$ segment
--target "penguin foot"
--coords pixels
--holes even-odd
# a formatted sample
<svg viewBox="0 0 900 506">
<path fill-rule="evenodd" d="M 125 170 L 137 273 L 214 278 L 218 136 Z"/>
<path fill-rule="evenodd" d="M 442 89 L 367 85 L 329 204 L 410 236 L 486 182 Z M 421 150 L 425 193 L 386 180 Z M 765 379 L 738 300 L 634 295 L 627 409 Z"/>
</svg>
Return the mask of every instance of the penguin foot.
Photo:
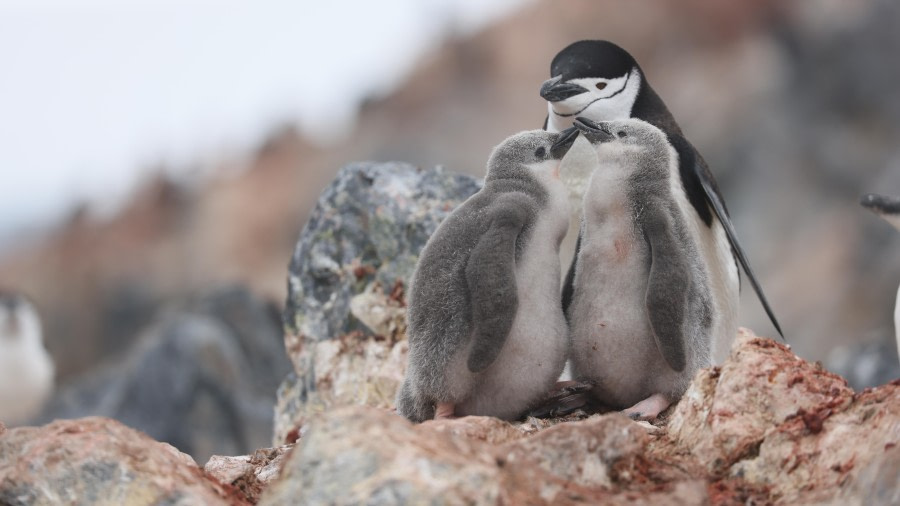
<svg viewBox="0 0 900 506">
<path fill-rule="evenodd" d="M 668 408 L 671 403 L 664 395 L 656 393 L 629 408 L 623 410 L 623 414 L 634 420 L 653 420 L 663 411 Z"/>
<path fill-rule="evenodd" d="M 455 405 L 452 403 L 437 403 L 435 411 L 434 419 L 449 419 L 456 418 L 454 411 L 455 411 Z"/>
</svg>

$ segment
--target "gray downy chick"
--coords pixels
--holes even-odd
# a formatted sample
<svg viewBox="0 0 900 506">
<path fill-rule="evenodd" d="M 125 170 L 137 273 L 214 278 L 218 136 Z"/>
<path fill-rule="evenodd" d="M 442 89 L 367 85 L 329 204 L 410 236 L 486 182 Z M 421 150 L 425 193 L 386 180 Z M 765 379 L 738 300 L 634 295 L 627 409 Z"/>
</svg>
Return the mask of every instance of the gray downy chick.
<svg viewBox="0 0 900 506">
<path fill-rule="evenodd" d="M 573 377 L 591 384 L 594 399 L 607 406 L 621 409 L 634 418 L 651 419 L 681 397 L 698 369 L 709 366 L 714 342 L 731 340 L 734 291 L 731 286 L 714 283 L 713 273 L 735 268 L 727 238 L 721 228 L 709 228 L 696 214 L 682 189 L 678 168 L 678 154 L 663 131 L 644 121 L 633 119 L 596 123 L 580 118 L 575 123 L 595 145 L 599 165 L 592 175 L 584 198 L 580 248 L 573 280 L 573 298 L 567 314 L 571 328 Z"/>
<path fill-rule="evenodd" d="M 437 417 L 484 415 L 507 419 L 518 418 L 551 389 L 563 368 L 568 350 L 567 329 L 559 297 L 560 285 L 558 248 L 568 226 L 570 209 L 567 190 L 559 175 L 560 161 L 579 133 L 573 128 L 564 132 L 528 131 L 511 136 L 494 149 L 490 157 L 483 189 L 468 199 L 441 223 L 422 251 L 410 284 L 408 318 L 409 360 L 406 376 L 397 399 L 397 411 L 411 421 L 418 422 Z"/>
</svg>

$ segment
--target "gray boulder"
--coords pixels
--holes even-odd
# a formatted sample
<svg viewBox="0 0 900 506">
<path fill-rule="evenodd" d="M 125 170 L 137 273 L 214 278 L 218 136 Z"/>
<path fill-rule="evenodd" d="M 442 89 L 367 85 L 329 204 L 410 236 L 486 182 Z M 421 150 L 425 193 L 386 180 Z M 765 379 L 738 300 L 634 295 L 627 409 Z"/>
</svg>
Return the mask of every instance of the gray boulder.
<svg viewBox="0 0 900 506">
<path fill-rule="evenodd" d="M 291 441 L 291 430 L 300 425 L 306 414 L 333 405 L 352 403 L 383 407 L 391 402 L 405 366 L 405 302 L 403 289 L 412 273 L 420 251 L 437 226 L 455 207 L 481 188 L 480 182 L 469 176 L 451 173 L 440 167 L 425 170 L 408 164 L 363 162 L 346 165 L 321 195 L 301 235 L 290 263 L 287 300 L 284 315 L 287 350 L 297 373 L 288 377 L 279 389 L 279 404 L 276 414 L 276 444 Z M 348 347 L 356 352 L 342 354 Z"/>
<path fill-rule="evenodd" d="M 156 324 L 148 328 L 120 360 L 83 377 L 57 394 L 36 423 L 46 423 L 53 419 L 98 416 L 114 418 L 157 439 L 171 444 L 202 462 L 214 454 L 242 454 L 267 445 L 271 438 L 275 392 L 279 382 L 290 370 L 290 363 L 284 353 L 282 335 L 277 310 L 239 286 L 219 290 L 180 310 L 163 315 Z"/>
</svg>

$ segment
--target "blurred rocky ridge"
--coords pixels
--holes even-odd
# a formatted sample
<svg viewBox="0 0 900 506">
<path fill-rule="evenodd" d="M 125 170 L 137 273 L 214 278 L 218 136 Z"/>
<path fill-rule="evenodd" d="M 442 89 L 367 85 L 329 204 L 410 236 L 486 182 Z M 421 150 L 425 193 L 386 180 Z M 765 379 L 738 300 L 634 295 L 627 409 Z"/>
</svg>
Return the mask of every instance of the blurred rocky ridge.
<svg viewBox="0 0 900 506">
<path fill-rule="evenodd" d="M 453 170 L 481 175 L 490 147 L 514 131 L 540 126 L 546 111 L 536 92 L 556 51 L 574 39 L 603 37 L 617 41 L 634 54 L 691 139 L 704 154 L 719 179 L 743 242 L 798 354 L 811 359 L 825 359 L 836 345 L 887 341 L 892 333 L 890 317 L 900 266 L 900 240 L 888 226 L 856 207 L 858 193 L 900 188 L 900 159 L 897 67 L 889 64 L 900 45 L 896 31 L 900 8 L 889 0 L 846 3 L 830 0 L 716 2 L 712 0 L 671 1 L 648 4 L 577 0 L 564 3 L 541 1 L 472 37 L 454 38 L 425 58 L 403 86 L 384 97 L 374 97 L 363 105 L 355 131 L 332 148 L 314 147 L 289 128 L 275 135 L 244 167 L 192 189 L 163 179 L 148 183 L 119 215 L 103 222 L 80 213 L 46 241 L 7 252 L 0 263 L 0 281 L 32 295 L 44 315 L 48 348 L 55 357 L 63 383 L 94 365 L 100 357 L 123 352 L 164 303 L 189 300 L 215 284 L 237 282 L 270 299 L 285 300 L 283 269 L 317 192 L 346 160 L 395 159 L 429 167 L 441 162 Z M 763 330 L 769 327 L 754 298 L 747 296 L 741 323 Z M 885 355 L 890 367 L 897 368 L 895 355 Z"/>
<path fill-rule="evenodd" d="M 177 310 L 166 311 L 142 333 L 132 347 L 106 364 L 78 377 L 57 391 L 42 413 L 32 424 L 43 424 L 54 420 L 98 416 L 113 418 L 160 441 L 168 443 L 202 462 L 214 454 L 241 454 L 268 445 L 271 439 L 275 393 L 281 380 L 292 368 L 284 352 L 281 319 L 276 307 L 259 299 L 241 287 L 223 287 Z"/>
</svg>

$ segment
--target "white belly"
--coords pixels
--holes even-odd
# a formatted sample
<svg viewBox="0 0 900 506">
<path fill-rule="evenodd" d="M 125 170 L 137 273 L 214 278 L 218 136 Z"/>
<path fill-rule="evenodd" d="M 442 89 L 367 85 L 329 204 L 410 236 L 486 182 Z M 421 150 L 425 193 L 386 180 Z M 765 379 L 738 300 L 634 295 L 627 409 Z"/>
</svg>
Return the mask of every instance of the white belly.
<svg viewBox="0 0 900 506">
<path fill-rule="evenodd" d="M 475 413 L 509 419 L 517 416 L 544 397 L 552 387 L 562 371 L 568 351 L 568 333 L 559 295 L 560 291 L 558 241 L 565 229 L 565 218 L 544 211 L 548 216 L 542 216 L 535 225 L 531 238 L 516 268 L 518 307 L 511 331 L 496 361 L 483 373 L 475 378 L 471 398 L 457 406 L 456 412 L 460 415 Z"/>
<path fill-rule="evenodd" d="M 0 420 L 10 425 L 22 423 L 38 413 L 52 392 L 53 387 L 54 367 L 51 358 L 39 347 L 13 345 L 10 349 L 0 351 Z"/>
<path fill-rule="evenodd" d="M 634 233 L 631 220 L 613 210 L 602 224 L 595 224 L 582 236 L 583 245 L 576 273 L 574 301 L 570 311 L 573 377 L 580 380 L 588 380 L 596 385 L 595 393 L 600 399 L 614 407 L 626 407 L 642 400 L 653 393 L 648 387 L 647 378 L 661 379 L 669 370 L 655 343 L 647 317 L 645 299 L 649 272 L 646 246 Z"/>
<path fill-rule="evenodd" d="M 895 305 L 894 319 L 896 339 L 897 343 L 898 351 L 898 356 L 900 356 L 900 288 L 898 288 L 897 299 Z"/>
</svg>

